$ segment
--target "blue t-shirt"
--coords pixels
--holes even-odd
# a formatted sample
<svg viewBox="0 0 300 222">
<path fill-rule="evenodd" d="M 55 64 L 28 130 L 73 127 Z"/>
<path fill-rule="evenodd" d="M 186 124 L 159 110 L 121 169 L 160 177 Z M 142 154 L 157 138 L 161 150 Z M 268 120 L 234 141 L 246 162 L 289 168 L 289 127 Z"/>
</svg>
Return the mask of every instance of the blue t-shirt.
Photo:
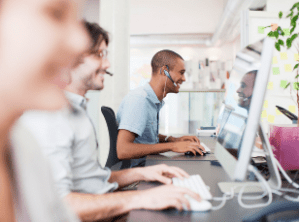
<svg viewBox="0 0 300 222">
<path fill-rule="evenodd" d="M 148 83 L 143 86 L 129 92 L 123 100 L 119 108 L 117 115 L 117 121 L 119 125 L 118 129 L 124 129 L 136 134 L 137 136 L 133 143 L 148 144 L 155 144 L 159 142 L 158 134 L 159 124 L 159 112 L 162 107 L 164 103 L 159 101 L 155 93 L 149 83 Z M 144 161 L 146 157 L 138 159 L 133 159 L 131 166 L 135 166 Z"/>
</svg>

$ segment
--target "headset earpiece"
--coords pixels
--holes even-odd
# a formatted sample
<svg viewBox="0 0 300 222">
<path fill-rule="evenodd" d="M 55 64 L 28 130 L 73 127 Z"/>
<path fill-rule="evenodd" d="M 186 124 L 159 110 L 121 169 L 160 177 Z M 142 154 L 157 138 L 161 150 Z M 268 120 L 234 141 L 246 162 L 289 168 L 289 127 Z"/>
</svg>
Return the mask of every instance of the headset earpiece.
<svg viewBox="0 0 300 222">
<path fill-rule="evenodd" d="M 169 73 L 169 71 L 168 73 L 169 69 L 168 65 L 165 66 L 167 67 L 168 71 L 165 70 L 163 70 L 166 76 L 171 80 L 175 87 L 177 87 L 177 85 L 173 80 L 171 77 L 171 75 Z"/>
</svg>

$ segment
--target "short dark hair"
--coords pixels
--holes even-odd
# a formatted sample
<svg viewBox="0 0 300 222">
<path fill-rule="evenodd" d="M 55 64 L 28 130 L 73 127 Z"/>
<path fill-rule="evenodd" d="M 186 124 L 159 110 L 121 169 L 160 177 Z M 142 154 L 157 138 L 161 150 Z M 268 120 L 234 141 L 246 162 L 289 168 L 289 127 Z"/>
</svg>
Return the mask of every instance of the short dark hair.
<svg viewBox="0 0 300 222">
<path fill-rule="evenodd" d="M 91 23 L 84 20 L 84 25 L 88 33 L 88 34 L 92 40 L 92 44 L 89 51 L 90 53 L 94 53 L 98 52 L 99 47 L 102 42 L 104 40 L 107 46 L 109 43 L 109 39 L 108 32 L 102 28 L 96 23 Z"/>
<path fill-rule="evenodd" d="M 153 57 L 151 61 L 152 73 L 156 73 L 159 69 L 160 68 L 166 65 L 168 66 L 170 70 L 173 70 L 174 67 L 176 62 L 176 59 L 180 59 L 183 60 L 183 58 L 177 53 L 171 50 L 164 49 L 156 53 Z"/>
</svg>

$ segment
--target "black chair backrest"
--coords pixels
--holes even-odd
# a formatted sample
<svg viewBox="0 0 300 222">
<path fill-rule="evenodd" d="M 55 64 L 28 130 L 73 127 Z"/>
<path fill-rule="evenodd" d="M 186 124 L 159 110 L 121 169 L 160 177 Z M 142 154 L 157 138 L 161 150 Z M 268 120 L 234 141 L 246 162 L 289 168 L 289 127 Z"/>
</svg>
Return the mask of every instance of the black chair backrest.
<svg viewBox="0 0 300 222">
<path fill-rule="evenodd" d="M 113 110 L 109 107 L 103 106 L 101 108 L 102 114 L 103 114 L 106 121 L 109 133 L 110 141 L 110 148 L 108 158 L 105 166 L 110 168 L 121 161 L 122 161 L 122 164 L 120 169 L 130 168 L 131 161 L 129 160 L 119 160 L 117 156 L 116 148 L 118 132 L 118 127 L 115 114 Z"/>
</svg>

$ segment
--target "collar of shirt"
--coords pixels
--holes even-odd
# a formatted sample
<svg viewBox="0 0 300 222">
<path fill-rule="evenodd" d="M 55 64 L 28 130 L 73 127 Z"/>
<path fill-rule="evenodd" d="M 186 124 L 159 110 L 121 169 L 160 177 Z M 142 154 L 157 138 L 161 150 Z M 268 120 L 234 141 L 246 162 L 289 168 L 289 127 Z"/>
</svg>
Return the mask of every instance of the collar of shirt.
<svg viewBox="0 0 300 222">
<path fill-rule="evenodd" d="M 70 101 L 71 105 L 75 106 L 79 106 L 86 110 L 87 102 L 87 98 L 84 97 L 80 95 L 67 91 L 65 91 L 65 94 L 68 100 Z"/>
<path fill-rule="evenodd" d="M 162 102 L 160 102 L 151 86 L 149 85 L 151 84 L 147 83 L 144 85 L 144 89 L 147 93 L 148 97 L 150 100 L 151 101 L 156 104 L 159 105 L 161 105 L 161 107 L 163 106 L 165 102 L 162 99 Z"/>
</svg>

